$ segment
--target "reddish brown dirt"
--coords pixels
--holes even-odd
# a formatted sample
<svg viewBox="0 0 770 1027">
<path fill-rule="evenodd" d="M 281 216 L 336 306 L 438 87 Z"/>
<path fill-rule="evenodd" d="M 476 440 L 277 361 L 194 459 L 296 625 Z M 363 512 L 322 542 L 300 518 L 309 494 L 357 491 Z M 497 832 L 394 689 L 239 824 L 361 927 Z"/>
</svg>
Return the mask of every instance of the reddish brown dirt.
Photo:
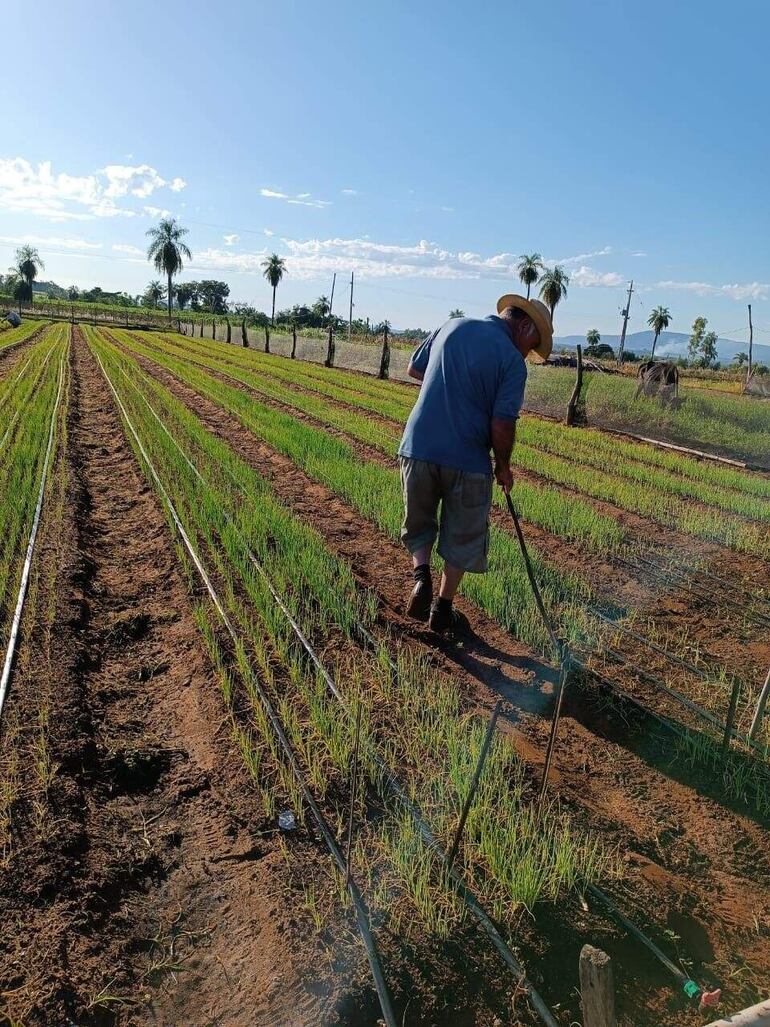
<svg viewBox="0 0 770 1027">
<path fill-rule="evenodd" d="M 613 709 L 600 713 L 576 702 L 562 725 L 553 786 L 584 823 L 617 842 L 625 863 L 626 881 L 620 893 L 625 907 L 644 923 L 657 923 L 659 940 L 670 949 L 671 941 L 659 933 L 664 926 L 681 936 L 683 957 L 693 959 L 694 974 L 721 977 L 729 1008 L 753 1001 L 763 975 L 770 971 L 770 867 L 764 830 L 754 822 L 694 789 L 676 765 L 663 772 L 641 755 L 647 738 L 636 752 L 629 744 L 635 725 L 619 726 Z M 470 697 L 487 709 L 500 693 L 512 702 L 518 722 L 505 725 L 522 757 L 538 773 L 549 725 L 541 714 L 554 685 L 552 671 L 465 600 L 459 606 L 470 622 L 472 634 L 461 647 L 437 643 L 433 635 L 401 616 L 409 572 L 407 554 L 323 486 L 311 480 L 287 460 L 250 434 L 237 420 L 152 363 L 142 358 L 139 362 L 194 411 L 213 434 L 225 441 L 251 466 L 269 479 L 280 499 L 319 530 L 327 545 L 349 561 L 362 585 L 373 589 L 381 599 L 381 619 L 395 635 L 431 649 L 440 667 L 452 674 Z M 637 944 L 616 938 L 593 917 L 585 940 L 605 939 L 619 961 L 623 1023 L 696 1025 L 703 1020 L 669 993 Z M 545 957 L 550 966 L 564 958 L 571 967 L 576 960 L 575 938 L 561 925 L 551 937 Z M 538 926 L 548 933 L 548 909 L 538 916 Z M 733 972 L 743 964 L 745 976 Z"/>
<path fill-rule="evenodd" d="M 12 808 L 12 832 L 0 893 L 0 918 L 6 927 L 0 947 L 0 1022 L 29 1025 L 100 1024 L 283 1025 L 345 1022 L 352 974 L 343 942 L 336 970 L 315 939 L 291 881 L 310 844 L 299 839 L 286 857 L 260 817 L 239 757 L 232 751 L 214 673 L 206 657 L 164 516 L 140 473 L 104 381 L 82 337 L 74 339 L 66 450 L 60 450 L 57 481 L 65 482 L 62 502 L 48 507 L 39 559 L 41 586 L 6 708 L 5 729 L 15 724 L 21 790 Z M 50 755 L 56 770 L 46 799 L 36 781 L 33 738 L 43 696 L 47 697 Z"/>
</svg>

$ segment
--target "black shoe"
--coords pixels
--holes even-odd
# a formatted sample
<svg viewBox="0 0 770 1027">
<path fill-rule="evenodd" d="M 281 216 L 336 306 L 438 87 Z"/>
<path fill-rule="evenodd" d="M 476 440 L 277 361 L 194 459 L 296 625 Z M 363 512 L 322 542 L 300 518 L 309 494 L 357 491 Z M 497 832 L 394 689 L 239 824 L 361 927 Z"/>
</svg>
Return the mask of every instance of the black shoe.
<svg viewBox="0 0 770 1027">
<path fill-rule="evenodd" d="M 438 634 L 444 634 L 448 631 L 456 630 L 460 623 L 460 615 L 454 609 L 450 600 L 446 600 L 439 597 L 433 603 L 430 610 L 429 625 L 430 629 Z"/>
<path fill-rule="evenodd" d="M 432 592 L 432 583 L 430 579 L 423 579 L 416 582 L 414 587 L 410 595 L 407 606 L 407 615 L 413 618 L 423 622 L 427 621 L 431 610 Z"/>
</svg>

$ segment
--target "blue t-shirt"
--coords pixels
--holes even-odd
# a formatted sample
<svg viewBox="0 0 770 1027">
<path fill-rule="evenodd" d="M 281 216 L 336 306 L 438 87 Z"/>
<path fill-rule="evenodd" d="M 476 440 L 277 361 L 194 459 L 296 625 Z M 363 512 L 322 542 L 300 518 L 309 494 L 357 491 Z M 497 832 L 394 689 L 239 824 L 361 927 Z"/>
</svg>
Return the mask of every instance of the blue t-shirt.
<svg viewBox="0 0 770 1027">
<path fill-rule="evenodd" d="M 424 374 L 419 397 L 409 416 L 399 450 L 399 455 L 470 472 L 490 473 L 491 421 L 493 417 L 517 420 L 522 405 L 527 375 L 526 362 L 514 345 L 502 320 L 493 314 L 485 319 L 453 318 L 430 335 L 416 350 L 411 360 L 412 367 Z"/>
</svg>

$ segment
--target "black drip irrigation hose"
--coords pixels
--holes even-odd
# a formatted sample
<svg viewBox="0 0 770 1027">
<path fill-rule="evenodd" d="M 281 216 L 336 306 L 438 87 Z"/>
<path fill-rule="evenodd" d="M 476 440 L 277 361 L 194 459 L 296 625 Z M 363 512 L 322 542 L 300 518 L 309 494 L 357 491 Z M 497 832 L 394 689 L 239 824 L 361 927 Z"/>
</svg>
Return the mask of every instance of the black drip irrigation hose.
<svg viewBox="0 0 770 1027">
<path fill-rule="evenodd" d="M 170 514 L 178 532 L 234 645 L 238 646 L 238 636 L 215 590 L 210 578 L 187 535 L 176 510 L 152 463 L 100 358 L 96 355 L 98 363 L 159 492 Z M 285 731 L 256 675 L 249 666 L 250 678 L 263 706 L 320 832 L 340 872 L 346 875 L 346 860 L 338 846 L 333 833 L 309 789 Z M 355 910 L 358 928 L 366 951 L 384 1019 L 388 1027 L 397 1027 L 394 1009 L 378 952 L 370 929 L 368 913 L 360 891 L 355 881 L 350 877 L 347 882 L 347 889 Z"/>
<path fill-rule="evenodd" d="M 503 939 L 495 922 L 449 862 L 448 854 L 435 837 L 417 805 L 409 796 L 394 773 L 374 750 L 370 748 L 370 754 L 389 792 L 411 815 L 426 846 L 445 867 L 447 877 L 470 912 L 482 926 L 490 940 L 516 979 L 517 986 L 525 991 L 546 1027 L 559 1027 L 544 1000 L 527 977 L 525 969 Z M 241 538 L 249 560 L 263 577 L 275 602 L 290 624 L 299 641 L 329 690 L 333 694 L 348 717 L 353 716 L 349 705 L 334 679 L 320 659 L 295 618 L 273 586 L 265 570 L 252 551 Z M 210 492 L 210 488 L 200 472 L 162 421 L 138 386 L 121 367 L 122 374 L 138 393 L 160 426 L 202 485 Z M 380 645 L 362 624 L 355 623 L 354 629 L 362 641 L 376 652 L 380 652 Z M 397 664 L 388 657 L 391 672 L 399 674 Z M 244 494 L 240 485 L 224 467 L 234 485 Z M 232 524 L 229 512 L 224 514 Z"/>
</svg>

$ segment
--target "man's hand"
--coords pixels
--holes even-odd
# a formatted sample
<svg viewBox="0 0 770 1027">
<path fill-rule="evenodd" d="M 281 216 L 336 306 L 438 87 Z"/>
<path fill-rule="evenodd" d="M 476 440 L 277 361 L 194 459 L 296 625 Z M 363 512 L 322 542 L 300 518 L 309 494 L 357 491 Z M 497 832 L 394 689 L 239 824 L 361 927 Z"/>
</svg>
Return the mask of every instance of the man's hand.
<svg viewBox="0 0 770 1027">
<path fill-rule="evenodd" d="M 510 464 L 502 464 L 496 463 L 494 469 L 495 478 L 497 482 L 502 488 L 505 493 L 510 493 L 513 483 L 513 472 Z"/>
</svg>

